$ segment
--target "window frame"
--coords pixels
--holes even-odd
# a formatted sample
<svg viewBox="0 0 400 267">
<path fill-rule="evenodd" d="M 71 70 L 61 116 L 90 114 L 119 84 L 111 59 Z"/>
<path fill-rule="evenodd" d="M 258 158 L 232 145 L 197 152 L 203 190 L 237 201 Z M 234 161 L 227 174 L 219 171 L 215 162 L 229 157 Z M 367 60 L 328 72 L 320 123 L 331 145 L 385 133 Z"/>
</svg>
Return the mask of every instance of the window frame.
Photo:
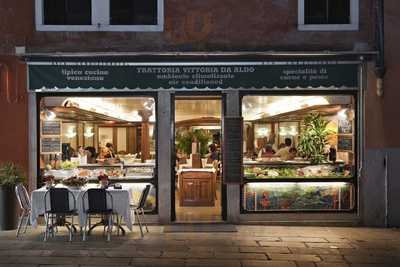
<svg viewBox="0 0 400 267">
<path fill-rule="evenodd" d="M 305 24 L 305 5 L 304 0 L 298 0 L 298 30 L 301 31 L 359 31 L 359 0 L 350 0 L 350 24 Z"/>
<path fill-rule="evenodd" d="M 37 31 L 87 31 L 108 32 L 106 31 L 115 32 L 161 32 L 164 28 L 164 0 L 157 0 L 157 25 L 110 25 L 110 0 L 92 0 L 92 12 L 91 25 L 48 25 L 44 24 L 43 0 L 35 0 L 35 22 Z"/>
</svg>

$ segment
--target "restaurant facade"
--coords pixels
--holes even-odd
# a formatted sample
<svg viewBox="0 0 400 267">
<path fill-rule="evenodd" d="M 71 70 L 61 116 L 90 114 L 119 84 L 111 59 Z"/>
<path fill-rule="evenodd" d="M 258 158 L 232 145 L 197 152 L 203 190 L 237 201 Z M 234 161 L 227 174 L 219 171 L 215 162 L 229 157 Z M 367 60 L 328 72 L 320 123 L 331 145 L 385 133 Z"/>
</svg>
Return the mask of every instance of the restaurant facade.
<svg viewBox="0 0 400 267">
<path fill-rule="evenodd" d="M 148 121 L 152 127 L 154 144 L 148 156 L 144 156 L 146 144 L 144 120 L 140 118 L 140 136 L 135 137 L 140 145 L 140 156 L 120 155 L 122 164 L 98 162 L 94 165 L 78 163 L 79 175 L 96 177 L 99 171 L 104 170 L 118 182 L 135 183 L 139 189 L 148 183 L 153 184 L 152 201 L 148 206 L 148 216 L 159 222 L 217 222 L 224 221 L 236 223 L 258 221 L 304 220 L 320 222 L 329 221 L 356 223 L 358 206 L 358 183 L 362 137 L 357 129 L 362 129 L 362 88 L 364 59 L 361 55 L 352 59 L 336 56 L 317 56 L 285 58 L 239 53 L 235 55 L 162 56 L 158 55 L 143 57 L 134 56 L 72 57 L 46 57 L 34 56 L 26 58 L 28 66 L 28 85 L 31 101 L 30 122 L 32 150 L 39 153 L 29 153 L 31 162 L 35 162 L 38 180 L 30 182 L 40 187 L 40 178 L 47 172 L 64 179 L 71 175 L 63 165 L 68 160 L 63 146 L 69 144 L 75 151 L 79 144 L 101 147 L 105 120 L 95 127 L 97 119 L 80 118 L 69 113 L 92 112 L 91 116 L 102 112 L 73 99 L 93 99 L 94 95 L 110 99 L 152 99 L 154 106 L 150 112 L 154 119 Z M 221 113 L 213 130 L 219 133 L 220 157 L 215 177 L 203 179 L 198 187 L 193 181 L 200 178 L 197 174 L 209 171 L 204 164 L 195 168 L 193 147 L 187 154 L 192 164 L 183 170 L 176 159 L 180 140 L 177 135 L 179 122 L 174 118 L 181 115 L 174 111 L 179 101 L 200 102 L 204 100 L 220 100 Z M 299 145 L 301 132 L 305 132 L 304 118 L 311 114 L 318 114 L 324 118 L 329 118 L 333 130 L 331 144 L 338 159 L 316 163 L 296 155 L 291 160 L 280 157 L 270 157 L 258 154 L 265 139 L 276 151 L 281 143 L 290 137 L 294 147 Z M 189 124 L 189 131 L 197 131 L 192 128 L 207 129 L 215 124 L 204 122 L 200 107 L 198 116 L 191 117 L 193 122 Z M 66 129 L 75 120 L 85 120 L 83 132 L 85 140 L 79 141 L 79 127 Z M 116 114 L 107 113 L 110 127 L 120 129 L 129 122 L 118 123 Z M 42 103 L 51 98 L 63 98 L 62 108 Z M 126 145 L 122 148 L 118 130 L 117 137 L 109 138 L 110 142 L 117 145 L 117 150 L 127 150 Z M 88 120 L 94 137 L 100 139 L 93 143 L 87 142 Z M 261 116 L 249 110 L 261 99 L 265 99 L 254 110 L 265 110 Z M 289 107 L 267 113 L 268 108 L 284 104 Z M 51 130 L 58 117 L 62 121 L 58 132 Z M 78 136 L 77 144 L 73 145 L 70 139 L 62 138 L 72 134 Z M 60 167 L 53 161 L 62 153 Z M 133 138 L 126 132 L 122 139 Z M 189 215 L 185 213 L 185 207 L 190 207 Z M 154 169 L 143 176 L 149 167 Z M 123 172 L 114 174 L 115 168 Z M 203 211 L 209 208 L 212 212 Z"/>
<path fill-rule="evenodd" d="M 95 183 L 100 174 L 108 175 L 112 183 L 127 183 L 133 186 L 137 196 L 145 185 L 152 184 L 152 189 L 146 205 L 146 219 L 160 223 L 186 223 L 209 222 L 281 224 L 354 225 L 395 225 L 397 214 L 388 220 L 390 192 L 375 185 L 388 185 L 387 152 L 371 153 L 368 138 L 384 138 L 371 129 L 370 109 L 376 95 L 376 75 L 373 71 L 378 52 L 373 49 L 338 51 L 321 49 L 305 52 L 299 48 L 289 52 L 239 51 L 248 48 L 243 42 L 240 49 L 220 52 L 204 51 L 170 52 L 132 51 L 98 52 L 85 50 L 91 46 L 86 44 L 77 52 L 65 46 L 62 53 L 45 51 L 37 46 L 42 42 L 33 38 L 31 50 L 12 59 L 18 61 L 12 75 L 23 73 L 21 80 L 15 77 L 15 86 L 22 81 L 24 89 L 10 90 L 7 83 L 6 100 L 9 106 L 23 102 L 21 119 L 28 123 L 18 130 L 26 133 L 19 140 L 26 139 L 23 163 L 29 175 L 29 188 L 34 189 L 43 185 L 43 176 L 52 175 L 61 180 L 74 176 L 85 177 Z M 373 166 L 382 159 L 385 172 L 381 173 Z M 196 38 L 200 36 L 186 30 L 186 38 Z M 113 148 L 111 157 L 106 154 L 110 143 Z M 360 18 L 364 18 L 366 7 L 362 6 Z M 329 48 L 322 40 L 318 47 Z M 382 202 L 371 199 L 375 193 Z M 86 151 L 83 158 L 79 153 L 81 148 Z M 175 50 L 180 47 L 177 40 Z"/>
</svg>

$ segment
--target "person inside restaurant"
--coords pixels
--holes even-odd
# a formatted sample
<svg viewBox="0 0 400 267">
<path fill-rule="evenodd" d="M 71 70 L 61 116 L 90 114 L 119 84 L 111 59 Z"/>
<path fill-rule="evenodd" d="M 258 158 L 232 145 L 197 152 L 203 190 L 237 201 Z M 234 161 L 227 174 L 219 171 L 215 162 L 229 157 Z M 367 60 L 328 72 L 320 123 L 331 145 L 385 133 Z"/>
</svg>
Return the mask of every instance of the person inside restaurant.
<svg viewBox="0 0 400 267">
<path fill-rule="evenodd" d="M 217 147 L 218 146 L 214 143 L 213 143 L 209 145 L 209 151 L 207 163 L 211 163 L 215 161 L 218 161 L 219 159 L 219 153 Z"/>
<path fill-rule="evenodd" d="M 115 154 L 113 145 L 112 143 L 108 143 L 105 145 L 106 146 L 102 148 L 100 156 L 101 159 L 112 159 L 116 158 L 116 154 Z"/>
<path fill-rule="evenodd" d="M 291 157 L 291 153 L 290 151 L 292 147 L 292 140 L 289 138 L 285 138 L 284 145 L 284 146 L 277 151 L 274 155 L 274 156 L 279 157 L 283 160 L 287 160 Z M 293 154 L 293 149 L 292 152 Z"/>
</svg>

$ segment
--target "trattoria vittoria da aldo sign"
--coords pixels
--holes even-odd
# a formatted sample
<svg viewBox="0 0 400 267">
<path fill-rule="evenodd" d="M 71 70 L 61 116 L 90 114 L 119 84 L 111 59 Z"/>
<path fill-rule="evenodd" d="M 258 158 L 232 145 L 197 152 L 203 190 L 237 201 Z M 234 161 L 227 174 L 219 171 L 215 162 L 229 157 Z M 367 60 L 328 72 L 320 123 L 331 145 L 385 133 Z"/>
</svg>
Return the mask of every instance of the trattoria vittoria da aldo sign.
<svg viewBox="0 0 400 267">
<path fill-rule="evenodd" d="M 356 62 L 334 61 L 286 61 L 264 62 L 169 62 L 157 63 L 135 62 L 83 62 L 59 61 L 55 62 L 29 62 L 29 86 L 30 90 L 43 89 L 79 89 L 167 89 L 171 88 L 178 89 L 184 88 L 188 89 L 201 88 L 217 89 L 234 88 L 276 88 L 341 87 L 356 88 L 358 84 L 358 69 L 360 65 Z"/>
</svg>

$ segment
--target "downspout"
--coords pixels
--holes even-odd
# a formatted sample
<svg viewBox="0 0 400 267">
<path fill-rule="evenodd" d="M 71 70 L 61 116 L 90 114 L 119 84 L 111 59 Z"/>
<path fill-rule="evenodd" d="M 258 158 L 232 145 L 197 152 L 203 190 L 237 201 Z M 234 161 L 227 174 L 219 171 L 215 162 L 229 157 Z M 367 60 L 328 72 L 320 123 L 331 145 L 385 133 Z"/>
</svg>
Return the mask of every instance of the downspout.
<svg viewBox="0 0 400 267">
<path fill-rule="evenodd" d="M 9 96 L 9 68 L 7 64 L 5 63 L 0 62 L 0 82 L 1 80 L 2 84 L 0 84 L 0 93 L 2 88 L 3 90 L 4 88 L 7 99 Z M 8 99 L 7 100 L 8 102 Z"/>
<path fill-rule="evenodd" d="M 15 72 L 15 88 L 16 94 L 15 92 L 15 97 L 12 97 L 12 91 L 10 85 L 10 68 L 7 63 L 1 62 L 0 63 L 0 81 L 2 81 L 2 84 L 0 84 L 0 94 L 3 87 L 5 91 L 6 100 L 9 104 L 13 104 L 18 102 L 21 99 L 18 95 L 18 68 Z"/>
<path fill-rule="evenodd" d="M 375 45 L 378 52 L 375 63 L 375 74 L 377 78 L 377 90 L 376 92 L 379 97 L 383 96 L 384 92 L 384 85 L 383 81 L 386 70 L 385 66 L 384 53 L 384 0 L 376 0 L 375 7 L 376 12 L 375 39 Z"/>
</svg>

